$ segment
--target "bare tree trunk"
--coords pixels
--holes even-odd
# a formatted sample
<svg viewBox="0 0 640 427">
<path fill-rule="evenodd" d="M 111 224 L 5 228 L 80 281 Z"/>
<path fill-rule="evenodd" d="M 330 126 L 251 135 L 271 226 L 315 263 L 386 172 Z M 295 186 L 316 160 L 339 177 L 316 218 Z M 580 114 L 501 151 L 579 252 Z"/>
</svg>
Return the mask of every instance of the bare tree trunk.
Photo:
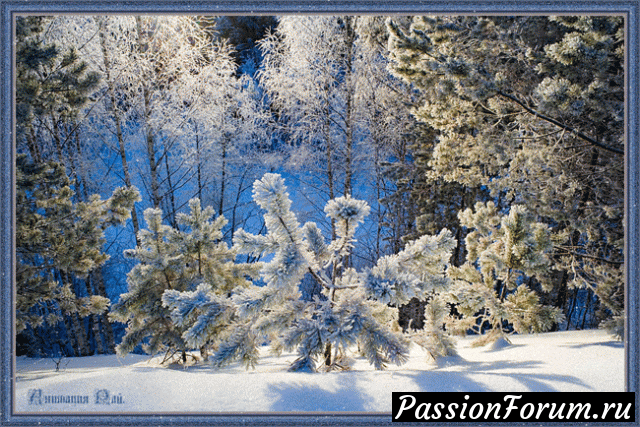
<svg viewBox="0 0 640 427">
<path fill-rule="evenodd" d="M 200 143 L 198 129 L 197 122 L 194 122 L 195 134 L 196 143 L 197 169 L 197 191 L 199 200 L 203 203 L 202 194 L 203 185 L 202 181 L 201 162 Z"/>
<path fill-rule="evenodd" d="M 353 49 L 355 41 L 355 33 L 352 21 L 353 17 L 344 17 L 346 37 L 345 43 L 346 45 L 345 81 L 346 89 L 346 104 L 345 119 L 346 141 L 345 170 L 345 176 L 344 191 L 345 195 L 352 195 L 353 161 L 354 140 L 353 129 L 353 110 L 354 82 L 352 81 L 353 67 Z"/>
<path fill-rule="evenodd" d="M 72 313 L 64 317 L 69 319 L 69 323 L 66 323 L 68 335 L 72 335 L 76 345 L 75 350 L 77 356 L 85 356 L 89 354 L 86 332 L 82 321 L 77 313 Z M 75 285 L 70 279 L 69 275 L 63 271 L 59 271 L 61 284 L 71 284 L 74 288 L 74 292 L 78 292 Z M 85 285 L 85 291 L 86 289 L 86 283 Z"/>
<path fill-rule="evenodd" d="M 87 333 L 88 340 L 90 343 L 90 336 L 89 332 L 92 332 L 95 343 L 95 351 L 92 353 L 90 351 L 90 344 L 88 347 L 89 354 L 101 354 L 105 354 L 105 349 L 102 337 L 102 333 L 100 329 L 99 315 L 95 314 L 91 314 L 88 318 L 89 326 Z M 90 274 L 85 281 L 86 289 L 88 295 L 97 295 L 97 290 L 94 282 L 94 275 Z"/>
<path fill-rule="evenodd" d="M 80 136 L 80 133 L 77 126 L 73 126 L 76 130 L 74 131 L 75 141 L 75 148 L 78 159 L 82 159 L 82 148 Z M 84 201 L 89 201 L 89 192 L 87 183 L 90 181 L 84 173 L 82 173 L 82 176 L 78 178 L 81 179 L 82 183 L 81 187 L 82 191 L 82 196 Z M 75 163 L 72 159 L 72 167 L 76 170 Z M 85 169 L 81 168 L 82 172 Z M 70 158 L 73 159 L 73 156 Z"/>
<path fill-rule="evenodd" d="M 145 118 L 147 122 L 146 141 L 147 154 L 148 158 L 150 173 L 150 177 L 151 181 L 150 185 L 151 189 L 152 203 L 155 208 L 159 208 L 161 201 L 159 193 L 158 168 L 155 156 L 156 156 L 156 151 L 154 139 L 152 131 L 148 122 L 150 111 L 149 106 L 150 104 L 148 92 L 145 88 L 144 92 L 145 106 Z"/>
<path fill-rule="evenodd" d="M 104 32 L 106 23 L 103 18 L 100 22 L 100 29 L 99 34 L 105 68 L 105 75 L 110 104 L 116 128 L 116 136 L 118 141 L 119 153 L 121 160 L 123 170 L 125 185 L 133 187 L 128 164 L 120 114 L 117 106 L 114 85 L 111 74 L 111 63 L 106 45 L 106 41 Z M 137 246 L 140 246 L 139 236 L 139 223 L 135 206 L 131 210 L 132 222 Z"/>
<path fill-rule="evenodd" d="M 27 145 L 32 158 L 35 163 L 42 163 L 42 157 L 41 152 L 33 126 L 30 126 L 29 133 L 27 137 Z"/>
<path fill-rule="evenodd" d="M 456 247 L 454 251 L 452 264 L 457 267 L 463 264 L 462 256 L 463 246 L 462 231 L 463 233 L 462 227 L 458 224 L 456 232 Z M 458 211 L 461 212 L 465 210 L 466 202 L 465 198 L 466 194 L 466 188 L 463 189 L 463 194 L 461 198 L 461 205 Z"/>
<path fill-rule="evenodd" d="M 153 132 L 150 121 L 151 115 L 151 106 L 150 91 L 145 82 L 146 76 L 141 76 L 143 83 L 141 86 L 144 102 L 144 109 L 143 113 L 146 130 L 145 131 L 146 146 L 150 172 L 150 183 L 152 202 L 154 208 L 160 208 L 161 198 L 159 192 L 158 167 L 156 159 L 156 150 Z M 136 15 L 136 20 L 138 36 L 138 47 L 142 53 L 148 48 L 143 41 L 142 26 L 142 18 Z"/>
<path fill-rule="evenodd" d="M 326 158 L 327 162 L 326 169 L 328 193 L 329 199 L 331 200 L 335 198 L 333 165 L 333 144 L 331 140 L 330 123 L 330 104 L 329 106 L 330 99 L 329 88 L 325 87 L 326 96 L 324 130 L 323 128 L 326 150 Z M 335 221 L 332 217 L 331 222 L 331 239 L 332 241 L 336 239 L 336 232 Z"/>
<path fill-rule="evenodd" d="M 574 288 L 574 289 L 571 302 L 568 309 L 566 317 L 567 319 L 567 323 L 566 330 L 569 330 L 573 314 L 576 304 L 578 292 L 578 288 Z"/>
<path fill-rule="evenodd" d="M 231 221 L 230 235 L 232 236 L 235 232 L 237 225 L 237 209 L 240 203 L 240 198 L 242 194 L 244 182 L 249 168 L 245 167 L 240 180 L 238 184 L 238 189 L 236 193 L 236 198 L 235 203 L 232 210 Z"/>
<path fill-rule="evenodd" d="M 164 156 L 166 173 L 167 173 L 167 177 L 169 200 L 169 211 L 171 215 L 170 222 L 174 228 L 178 229 L 179 227 L 176 220 L 176 214 L 175 193 L 172 182 L 171 177 L 171 172 L 169 166 L 169 152 L 167 151 Z"/>
<path fill-rule="evenodd" d="M 91 329 L 93 333 L 96 346 L 94 354 L 106 354 L 105 348 L 101 331 L 99 319 L 99 315 L 91 315 L 89 318 Z"/>
<path fill-rule="evenodd" d="M 324 354 L 325 362 L 324 362 L 327 367 L 331 366 L 332 361 L 331 354 L 332 347 L 331 342 L 328 342 L 326 345 Z"/>
<path fill-rule="evenodd" d="M 62 142 L 59 133 L 60 131 L 58 122 L 52 113 L 50 116 L 52 123 L 53 130 L 52 132 L 52 136 L 54 140 L 56 151 L 58 157 L 57 161 L 63 163 L 64 161 Z"/>
<path fill-rule="evenodd" d="M 226 177 L 227 157 L 227 153 L 228 137 L 225 135 L 222 142 L 221 165 L 221 175 L 220 192 L 220 196 L 218 214 L 223 216 L 224 208 L 224 201 L 226 186 Z"/>
<path fill-rule="evenodd" d="M 83 323 L 82 319 L 80 319 L 78 313 L 70 315 L 74 334 L 77 341 L 78 349 L 78 356 L 86 356 L 90 354 L 86 332 Z"/>
<path fill-rule="evenodd" d="M 346 137 L 345 170 L 344 195 L 349 197 L 352 193 L 353 164 L 353 130 L 351 110 L 352 108 L 352 92 L 351 88 L 347 88 L 346 123 Z"/>
<path fill-rule="evenodd" d="M 115 353 L 115 342 L 113 330 L 111 323 L 109 322 L 107 312 L 99 316 L 102 324 L 103 337 L 105 342 L 105 353 Z M 94 282 L 96 289 L 98 295 L 107 298 L 107 294 L 103 276 L 100 268 L 94 270 L 93 275 Z"/>
<path fill-rule="evenodd" d="M 78 340 L 77 336 L 74 333 L 74 328 L 70 318 L 73 316 L 64 316 L 64 321 L 67 335 L 67 339 L 69 344 L 74 352 L 74 356 L 81 356 L 80 352 Z M 61 353 L 63 350 L 61 342 Z"/>
<path fill-rule="evenodd" d="M 586 289 L 587 293 L 587 298 L 586 303 L 585 310 L 582 317 L 581 325 L 581 329 L 585 329 L 586 319 L 588 313 L 590 308 L 592 298 L 591 291 L 589 288 Z"/>
<path fill-rule="evenodd" d="M 385 214 L 382 209 L 381 198 L 382 200 L 382 188 L 384 184 L 384 180 L 380 166 L 380 148 L 376 137 L 374 141 L 375 147 L 375 155 L 374 162 L 375 160 L 376 189 L 376 199 L 378 207 L 375 247 L 375 259 L 379 259 L 381 255 L 381 247 L 380 243 L 382 239 L 383 223 Z M 396 219 L 399 223 L 399 218 Z"/>
</svg>

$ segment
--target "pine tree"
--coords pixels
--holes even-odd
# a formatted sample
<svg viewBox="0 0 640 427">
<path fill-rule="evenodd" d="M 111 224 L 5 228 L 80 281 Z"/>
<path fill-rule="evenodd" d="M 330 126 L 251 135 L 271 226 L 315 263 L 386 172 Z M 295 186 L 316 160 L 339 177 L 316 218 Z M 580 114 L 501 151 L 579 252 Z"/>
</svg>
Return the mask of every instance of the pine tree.
<svg viewBox="0 0 640 427">
<path fill-rule="evenodd" d="M 448 271 L 456 284 L 452 293 L 456 308 L 462 317 L 454 322 L 454 326 L 463 330 L 472 329 L 480 333 L 488 324 L 489 332 L 477 340 L 476 344 L 482 345 L 506 336 L 507 331 L 512 330 L 519 333 L 542 332 L 549 330 L 554 324 L 562 321 L 564 317 L 559 309 L 541 304 L 539 296 L 530 286 L 534 280 L 541 284 L 544 290 L 550 290 L 552 286 L 549 276 L 550 254 L 553 247 L 550 229 L 542 223 L 534 222 L 523 206 L 513 205 L 507 215 L 501 215 L 492 202 L 476 204 L 474 208 L 461 211 L 459 215 L 461 225 L 473 230 L 466 236 L 467 262 L 459 268 L 453 267 Z"/>
<path fill-rule="evenodd" d="M 73 48 L 63 49 L 54 43 L 44 43 L 42 33 L 47 17 L 16 17 L 16 96 L 17 144 L 19 151 L 30 154 L 33 161 L 37 162 L 53 160 L 63 163 L 68 167 L 73 166 L 75 148 L 72 143 L 77 127 L 78 115 L 96 89 L 100 79 L 98 74 L 89 70 L 86 62 L 80 60 L 77 51 Z"/>
<path fill-rule="evenodd" d="M 174 229 L 167 225 L 162 224 L 162 210 L 150 208 L 144 211 L 144 216 L 148 229 L 139 231 L 140 246 L 126 252 L 126 256 L 136 259 L 139 263 L 127 274 L 128 292 L 121 295 L 120 299 L 111 312 L 111 319 L 127 323 L 126 334 L 116 349 L 118 354 L 123 355 L 132 351 L 146 339 L 150 337 L 150 341 L 143 349 L 150 353 L 154 353 L 167 346 L 171 349 L 184 350 L 184 344 L 180 336 L 182 332 L 172 324 L 167 310 L 162 307 L 161 297 L 164 290 L 185 285 L 180 280 L 183 264 L 173 240 Z"/>
<path fill-rule="evenodd" d="M 271 260 L 258 264 L 264 286 L 255 285 L 235 293 L 228 299 L 221 298 L 202 287 L 191 293 L 172 293 L 165 299 L 176 319 L 187 318 L 194 326 L 183 333 L 195 345 L 205 341 L 199 334 L 200 330 L 209 331 L 207 337 L 216 335 L 224 337 L 211 361 L 214 366 L 221 366 L 239 359 L 248 367 L 256 366 L 259 354 L 258 346 L 267 340 L 275 353 L 297 349 L 299 356 L 289 369 L 316 371 L 348 368 L 347 352 L 357 344 L 364 357 L 379 370 L 391 362 L 399 364 L 407 359 L 407 342 L 397 331 L 397 314 L 388 304 L 395 304 L 447 285 L 444 270 L 453 242 L 448 231 L 436 236 L 427 236 L 407 246 L 401 254 L 384 258 L 372 269 L 359 272 L 349 265 L 356 229 L 370 210 L 365 202 L 347 197 L 340 197 L 326 203 L 325 212 L 336 223 L 336 239 L 327 244 L 317 224 L 309 222 L 301 226 L 291 210 L 291 203 L 283 180 L 278 174 L 268 174 L 254 183 L 254 199 L 265 211 L 264 218 L 268 231 L 267 235 L 254 235 L 239 229 L 234 236 L 234 249 L 239 253 L 254 255 L 272 254 Z M 311 301 L 302 300 L 299 286 L 306 274 L 322 286 L 322 292 Z M 192 307 L 208 307 L 195 319 L 188 319 Z"/>
<path fill-rule="evenodd" d="M 225 243 L 221 241 L 223 228 L 227 222 L 222 215 L 213 220 L 214 212 L 211 207 L 201 208 L 199 198 L 189 201 L 190 213 L 177 215 L 178 229 L 162 223 L 162 210 L 150 208 L 143 212 L 148 229 L 140 232 L 139 238 L 141 245 L 135 249 L 127 251 L 126 255 L 140 261 L 129 273 L 127 277 L 129 288 L 112 310 L 112 319 L 128 323 L 126 333 L 117 350 L 119 354 L 130 353 L 140 344 L 150 355 L 166 349 L 166 360 L 170 360 L 177 351 L 181 353 L 183 362 L 186 361 L 186 351 L 193 340 L 183 338 L 182 334 L 189 323 L 188 319 L 178 322 L 173 322 L 171 310 L 162 303 L 179 299 L 179 292 L 203 292 L 207 290 L 226 297 L 235 287 L 248 285 L 244 270 L 233 262 L 234 256 Z M 195 305 L 184 310 L 185 315 L 195 315 Z M 202 348 L 210 342 L 203 339 L 197 346 Z"/>
<path fill-rule="evenodd" d="M 414 115 L 436 132 L 435 145 L 429 150 L 428 169 L 417 179 L 425 184 L 442 180 L 472 189 L 481 188 L 504 208 L 517 204 L 526 205 L 530 212 L 549 226 L 556 237 L 550 268 L 558 272 L 555 286 L 560 297 L 553 304 L 564 308 L 567 289 L 586 289 L 598 295 L 606 325 L 616 326 L 619 334 L 623 321 L 623 272 L 624 100 L 624 27 L 622 18 L 613 16 L 513 17 L 439 17 L 416 17 L 407 31 L 389 21 L 390 47 L 394 73 L 419 89 L 423 95 Z"/>
<path fill-rule="evenodd" d="M 74 181 L 74 202 L 81 201 L 89 204 L 92 193 L 99 193 L 106 197 L 110 194 L 103 192 L 104 186 L 96 188 L 84 159 L 89 140 L 83 138 L 83 127 L 88 113 L 95 105 L 93 96 L 98 89 L 100 79 L 98 73 L 90 69 L 87 61 L 82 60 L 73 45 L 49 39 L 53 17 L 16 17 L 16 148 L 19 153 L 27 153 L 34 162 L 56 161 L 64 165 L 70 178 Z M 88 354 L 95 349 L 98 353 L 110 352 L 113 348 L 113 333 L 105 315 L 93 315 L 82 321 L 74 316 L 67 322 L 74 330 L 75 338 L 67 341 L 76 346 L 75 353 Z M 102 274 L 105 267 L 92 270 L 89 279 L 73 282 L 72 290 L 75 294 L 82 295 L 96 294 L 108 298 Z M 126 182 L 125 187 L 132 187 L 131 182 Z M 41 347 L 47 347 L 48 343 L 44 343 Z"/>
<path fill-rule="evenodd" d="M 225 301 L 237 291 L 250 285 L 248 278 L 257 275 L 256 267 L 246 264 L 235 263 L 235 254 L 223 240 L 222 228 L 227 224 L 227 220 L 221 215 L 212 222 L 214 211 L 211 207 L 201 209 L 199 199 L 192 199 L 189 204 L 191 209 L 191 214 L 178 214 L 177 221 L 181 228 L 176 234 L 174 242 L 183 254 L 184 271 L 185 279 L 188 283 L 187 289 L 193 288 L 193 284 L 197 284 L 195 291 L 166 290 L 162 296 L 163 305 L 171 310 L 171 318 L 177 326 L 189 332 L 182 335 L 189 348 L 199 348 L 204 359 L 208 358 L 209 351 L 216 349 L 220 339 L 218 335 L 222 332 L 222 328 L 211 327 L 216 323 L 211 320 L 212 316 L 231 314 L 230 310 L 217 314 L 218 306 L 225 306 Z"/>
<path fill-rule="evenodd" d="M 124 223 L 129 218 L 131 206 L 140 198 L 137 190 L 132 188 L 117 188 L 109 199 L 103 200 L 97 195 L 91 196 L 88 202 L 74 202 L 73 182 L 68 178 L 64 166 L 55 162 L 33 163 L 24 155 L 19 155 L 16 160 L 16 179 L 17 187 L 16 208 L 16 287 L 16 329 L 18 333 L 39 327 L 52 327 L 42 333 L 52 333 L 62 321 L 69 321 L 76 330 L 66 330 L 67 335 L 83 336 L 78 319 L 94 314 L 102 314 L 110 304 L 109 299 L 89 292 L 85 295 L 75 295 L 74 284 L 87 280 L 89 274 L 104 264 L 109 257 L 103 250 L 105 242 L 105 230 L 110 226 Z M 78 343 L 77 353 L 83 354 L 82 346 Z"/>
</svg>

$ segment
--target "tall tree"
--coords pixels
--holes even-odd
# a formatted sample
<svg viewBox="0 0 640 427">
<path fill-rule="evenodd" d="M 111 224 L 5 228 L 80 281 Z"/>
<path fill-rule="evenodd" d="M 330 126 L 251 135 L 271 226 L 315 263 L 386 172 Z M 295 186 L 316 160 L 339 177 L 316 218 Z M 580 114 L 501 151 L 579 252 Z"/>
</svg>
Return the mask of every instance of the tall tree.
<svg viewBox="0 0 640 427">
<path fill-rule="evenodd" d="M 353 121 L 346 122 L 353 114 L 352 96 L 353 88 L 351 77 L 353 58 L 349 51 L 353 46 L 353 28 L 351 21 L 336 17 L 291 17 L 280 18 L 277 29 L 260 42 L 264 53 L 264 61 L 259 78 L 274 108 L 283 119 L 281 123 L 286 126 L 285 134 L 293 148 L 289 161 L 289 166 L 307 168 L 312 168 L 317 180 L 309 182 L 323 196 L 316 202 L 316 209 L 320 211 L 325 202 L 342 194 L 351 194 L 351 163 L 353 147 Z M 332 224 L 332 234 L 335 238 L 335 224 Z"/>
<path fill-rule="evenodd" d="M 89 71 L 86 62 L 80 60 L 77 51 L 72 47 L 65 50 L 52 43 L 45 42 L 43 35 L 44 27 L 51 18 L 41 17 L 17 17 L 16 24 L 16 110 L 17 147 L 20 152 L 29 153 L 33 161 L 38 162 L 54 160 L 72 168 L 77 155 L 75 144 L 77 135 L 79 114 L 98 84 L 100 76 L 95 72 Z"/>
<path fill-rule="evenodd" d="M 55 159 L 65 165 L 74 183 L 74 202 L 91 203 L 91 194 L 103 189 L 96 190 L 84 159 L 88 144 L 83 135 L 83 125 L 87 119 L 87 113 L 96 105 L 94 95 L 99 85 L 99 73 L 92 69 L 89 63 L 81 59 L 73 44 L 65 44 L 48 36 L 54 19 L 49 17 L 18 17 L 16 21 L 16 65 L 17 147 L 19 152 L 28 153 L 33 161 L 44 163 Z M 98 352 L 103 352 L 112 347 L 113 338 L 110 326 L 105 317 L 100 315 L 91 315 L 87 323 L 92 330 Z M 90 295 L 94 293 L 103 297 L 107 296 L 99 267 L 92 270 L 87 280 L 71 281 L 73 293 Z M 75 321 L 78 337 L 85 334 Z M 88 341 L 84 339 L 83 354 L 88 352 Z"/>
<path fill-rule="evenodd" d="M 139 197 L 137 190 L 130 188 L 117 188 L 109 199 L 103 200 L 97 195 L 92 196 L 88 202 L 73 202 L 73 184 L 66 174 L 64 166 L 56 162 L 34 163 L 23 154 L 17 157 L 16 180 L 17 184 L 16 249 L 17 266 L 16 271 L 16 325 L 18 334 L 28 329 L 36 335 L 47 334 L 58 335 L 59 322 L 65 322 L 63 332 L 74 345 L 70 349 L 61 344 L 62 355 L 88 355 L 90 351 L 81 319 L 93 314 L 101 315 L 111 303 L 108 299 L 96 293 L 92 293 L 86 284 L 90 273 L 101 266 L 109 257 L 103 251 L 106 227 L 124 223 L 129 217 L 131 207 Z M 83 294 L 78 294 L 73 288 L 84 289 Z M 43 351 L 54 351 L 44 346 Z"/>
<path fill-rule="evenodd" d="M 413 113 L 438 133 L 429 164 L 428 181 L 441 179 L 472 188 L 484 186 L 503 208 L 523 203 L 537 219 L 548 224 L 557 239 L 550 268 L 568 274 L 558 274 L 557 287 L 561 290 L 567 287 L 588 288 L 597 294 L 603 309 L 603 319 L 610 319 L 619 331 L 623 323 L 622 280 L 623 244 L 622 224 L 623 206 L 624 99 L 623 94 L 623 19 L 619 17 L 416 17 L 409 31 L 403 31 L 390 20 L 394 72 L 424 92 L 423 102 Z"/>
<path fill-rule="evenodd" d="M 116 77 L 117 71 L 112 68 L 112 57 L 113 53 L 110 52 L 107 43 L 107 29 L 108 17 L 97 18 L 98 34 L 104 67 L 103 70 L 108 100 L 108 108 L 113 118 L 120 159 L 122 166 L 124 183 L 128 186 L 132 185 L 132 181 L 123 127 L 126 123 L 123 123 L 123 113 L 119 107 L 116 91 L 117 85 Z M 134 206 L 131 213 L 133 229 L 137 244 L 139 244 L 138 234 L 140 229 L 137 212 Z"/>
</svg>

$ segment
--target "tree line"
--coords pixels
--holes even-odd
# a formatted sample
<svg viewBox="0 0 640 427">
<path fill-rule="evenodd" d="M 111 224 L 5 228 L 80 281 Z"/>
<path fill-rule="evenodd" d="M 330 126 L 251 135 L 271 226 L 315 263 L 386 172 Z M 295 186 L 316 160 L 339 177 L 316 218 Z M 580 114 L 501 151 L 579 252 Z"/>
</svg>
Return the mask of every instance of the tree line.
<svg viewBox="0 0 640 427">
<path fill-rule="evenodd" d="M 197 347 L 217 365 L 239 358 L 251 366 L 262 338 L 278 349 L 299 349 L 298 369 L 332 369 L 347 363 L 347 347 L 355 344 L 376 367 L 403 360 L 407 339 L 424 344 L 435 357 L 453 352 L 450 333 L 483 332 L 483 343 L 516 332 L 605 326 L 621 337 L 624 320 L 623 246 L 624 186 L 624 22 L 620 16 L 428 17 L 320 16 L 236 17 L 59 16 L 16 19 L 17 220 L 16 225 L 18 354 L 67 355 L 166 350 L 168 359 Z"/>
</svg>

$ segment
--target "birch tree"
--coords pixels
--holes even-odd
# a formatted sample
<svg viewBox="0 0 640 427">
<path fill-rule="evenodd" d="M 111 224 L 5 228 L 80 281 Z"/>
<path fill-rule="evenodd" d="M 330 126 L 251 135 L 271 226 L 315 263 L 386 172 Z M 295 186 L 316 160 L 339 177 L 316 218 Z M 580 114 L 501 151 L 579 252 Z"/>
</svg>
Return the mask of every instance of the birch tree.
<svg viewBox="0 0 640 427">
<path fill-rule="evenodd" d="M 385 58 L 376 42 L 371 41 L 371 36 L 379 27 L 380 21 L 367 17 L 341 16 L 281 17 L 277 28 L 259 43 L 265 55 L 258 77 L 279 120 L 278 124 L 282 139 L 287 145 L 286 170 L 295 171 L 302 178 L 299 187 L 303 197 L 309 201 L 310 216 L 335 236 L 335 221 L 325 222 L 322 210 L 327 201 L 343 195 L 364 198 L 375 209 L 376 217 L 384 216 L 378 201 L 386 190 L 379 167 L 396 150 L 402 151 L 409 118 L 404 108 L 398 108 L 398 91 L 403 92 L 402 84 L 387 72 Z M 370 265 L 384 250 L 376 247 L 376 241 L 372 238 L 371 245 L 376 253 L 368 254 Z M 376 196 L 365 190 L 371 181 L 377 184 Z M 372 235 L 383 234 L 372 225 Z"/>
</svg>

